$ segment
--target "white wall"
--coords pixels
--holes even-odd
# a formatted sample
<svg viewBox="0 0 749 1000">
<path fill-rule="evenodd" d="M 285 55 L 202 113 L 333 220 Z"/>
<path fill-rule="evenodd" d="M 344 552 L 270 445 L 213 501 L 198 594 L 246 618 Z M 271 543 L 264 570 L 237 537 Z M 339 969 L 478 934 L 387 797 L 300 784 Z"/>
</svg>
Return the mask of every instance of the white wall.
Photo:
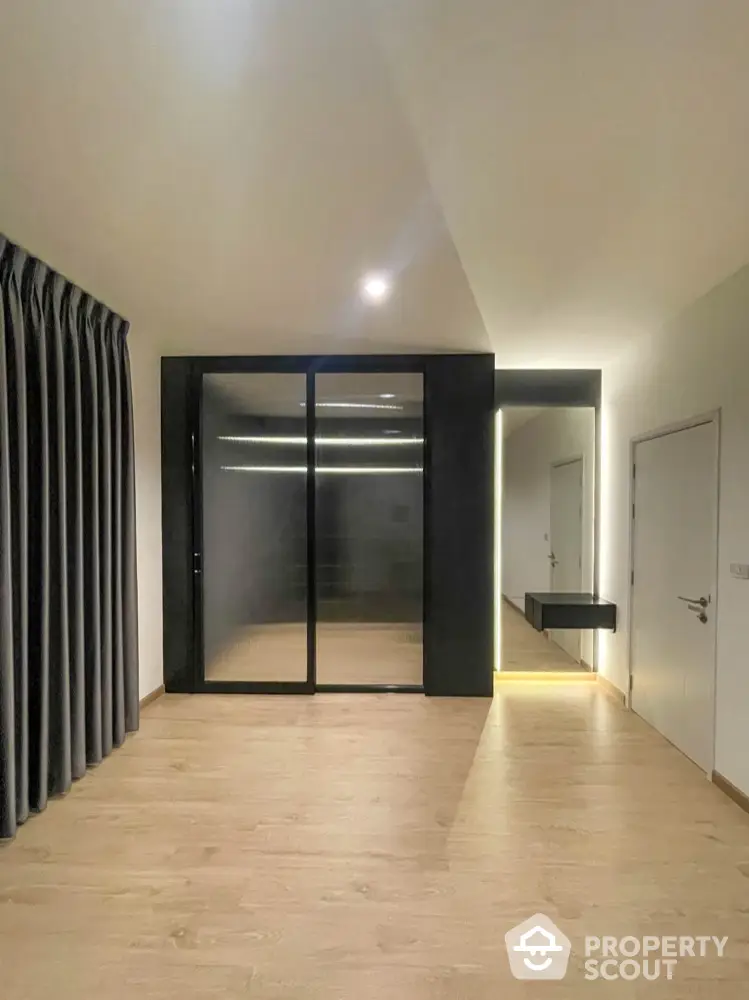
<svg viewBox="0 0 749 1000">
<path fill-rule="evenodd" d="M 550 504 L 550 480 L 552 463 L 583 457 L 583 516 L 582 589 L 591 591 L 593 583 L 593 537 L 595 490 L 595 416 L 593 408 L 555 408 L 543 412 L 511 433 L 503 442 L 502 549 L 501 557 L 502 593 L 522 609 L 526 591 L 549 590 L 551 575 L 549 558 Z M 582 659 L 592 664 L 593 652 L 592 635 L 582 633 Z"/>
<path fill-rule="evenodd" d="M 693 305 L 670 328 L 604 370 L 602 417 L 601 594 L 619 606 L 619 628 L 615 634 L 601 634 L 599 671 L 624 691 L 628 683 L 630 502 L 630 441 L 638 435 L 721 408 L 721 447 L 717 646 L 716 770 L 749 794 L 749 655 L 747 648 L 749 616 L 749 582 L 730 578 L 730 562 L 749 562 L 749 267 L 743 270 Z"/>
<path fill-rule="evenodd" d="M 160 350 L 148 333 L 134 325 L 128 334 L 134 409 L 135 441 L 138 584 L 140 698 L 145 696 L 163 684 L 162 625 L 161 505 L 160 399 Z"/>
</svg>

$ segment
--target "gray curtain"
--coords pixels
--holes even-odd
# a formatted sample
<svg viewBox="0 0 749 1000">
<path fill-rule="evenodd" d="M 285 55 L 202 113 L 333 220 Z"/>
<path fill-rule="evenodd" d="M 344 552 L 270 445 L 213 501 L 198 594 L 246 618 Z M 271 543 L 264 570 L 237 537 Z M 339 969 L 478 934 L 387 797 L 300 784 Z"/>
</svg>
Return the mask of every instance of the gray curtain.
<svg viewBox="0 0 749 1000">
<path fill-rule="evenodd" d="M 138 726 L 138 689 L 133 426 L 126 322 L 0 234 L 0 838 L 13 837 L 18 824 L 46 806 L 48 796 L 62 793 L 92 765 L 96 764 Z"/>
</svg>

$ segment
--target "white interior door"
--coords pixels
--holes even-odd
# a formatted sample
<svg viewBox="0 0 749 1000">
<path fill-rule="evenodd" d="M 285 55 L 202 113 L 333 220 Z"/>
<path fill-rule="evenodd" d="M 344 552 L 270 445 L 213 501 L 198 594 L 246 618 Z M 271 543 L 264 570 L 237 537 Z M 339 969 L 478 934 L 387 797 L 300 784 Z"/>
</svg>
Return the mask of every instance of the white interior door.
<svg viewBox="0 0 749 1000">
<path fill-rule="evenodd" d="M 582 516 L 583 494 L 583 462 L 581 458 L 551 467 L 550 500 L 550 539 L 551 591 L 557 593 L 580 593 L 582 585 Z M 576 660 L 580 660 L 581 637 L 579 630 L 556 630 L 551 633 L 552 639 Z"/>
<path fill-rule="evenodd" d="M 633 529 L 632 640 L 632 708 L 707 772 L 713 767 L 717 530 L 717 423 L 712 421 L 636 444 L 635 453 Z"/>
</svg>

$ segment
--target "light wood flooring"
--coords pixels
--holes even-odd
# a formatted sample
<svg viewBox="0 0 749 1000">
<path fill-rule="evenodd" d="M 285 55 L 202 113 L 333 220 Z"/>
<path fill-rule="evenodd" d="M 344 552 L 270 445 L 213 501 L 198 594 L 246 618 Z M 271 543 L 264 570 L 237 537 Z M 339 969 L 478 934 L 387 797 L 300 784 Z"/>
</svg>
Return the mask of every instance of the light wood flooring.
<svg viewBox="0 0 749 1000">
<path fill-rule="evenodd" d="M 314 697 L 164 696 L 144 710 L 141 730 L 66 796 L 24 825 L 15 842 L 0 848 L 0 970 L 3 1000 L 204 1000 L 483 1000 L 604 997 L 670 1000 L 738 1000 L 746 997 L 749 974 L 749 819 L 673 747 L 591 684 L 536 682 L 505 685 L 491 700 L 429 699 L 416 695 L 318 695 Z M 585 935 L 728 935 L 725 959 L 679 961 L 673 982 L 585 983 L 580 949 Z M 556 920 L 573 942 L 568 979 L 557 984 L 520 983 L 511 978 L 504 949 L 504 932 L 539 910 Z"/>
<path fill-rule="evenodd" d="M 502 671 L 543 672 L 552 671 L 577 672 L 586 669 L 552 640 L 534 629 L 519 610 L 503 599 L 501 603 L 501 618 L 502 652 L 501 659 Z"/>
</svg>

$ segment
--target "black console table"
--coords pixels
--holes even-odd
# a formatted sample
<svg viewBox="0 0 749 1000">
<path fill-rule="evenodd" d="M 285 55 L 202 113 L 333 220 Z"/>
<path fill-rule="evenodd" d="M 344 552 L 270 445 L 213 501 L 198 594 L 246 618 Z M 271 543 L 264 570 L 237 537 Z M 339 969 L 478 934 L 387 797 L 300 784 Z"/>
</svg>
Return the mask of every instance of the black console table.
<svg viewBox="0 0 749 1000">
<path fill-rule="evenodd" d="M 595 629 L 616 630 L 616 605 L 590 594 L 582 593 L 525 593 L 525 619 L 538 631 L 557 629 Z"/>
</svg>

